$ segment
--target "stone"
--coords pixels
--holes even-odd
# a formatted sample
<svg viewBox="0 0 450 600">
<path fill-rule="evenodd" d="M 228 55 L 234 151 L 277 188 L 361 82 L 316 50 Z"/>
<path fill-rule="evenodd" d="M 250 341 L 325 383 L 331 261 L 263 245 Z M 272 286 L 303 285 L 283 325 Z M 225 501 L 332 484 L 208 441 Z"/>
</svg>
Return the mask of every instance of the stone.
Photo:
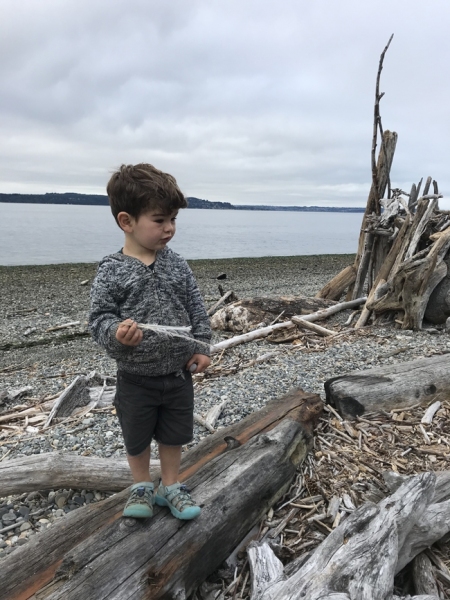
<svg viewBox="0 0 450 600">
<path fill-rule="evenodd" d="M 60 509 L 64 507 L 67 503 L 68 498 L 68 494 L 64 492 L 55 494 L 55 502 L 58 507 Z"/>
<path fill-rule="evenodd" d="M 73 499 L 73 503 L 78 504 L 76 505 L 81 506 L 84 504 L 84 500 L 81 496 L 75 495 L 77 496 L 73 496 L 72 501 Z"/>
<path fill-rule="evenodd" d="M 36 499 L 40 498 L 40 494 L 39 491 L 34 491 L 30 493 L 29 493 L 26 498 L 26 501 L 29 502 Z"/>
<path fill-rule="evenodd" d="M 31 525 L 28 521 L 24 522 L 20 525 L 20 530 L 21 532 L 25 532 L 26 530 L 31 529 Z"/>
<path fill-rule="evenodd" d="M 29 508 L 26 506 L 20 506 L 18 510 L 18 511 L 22 516 L 25 520 L 28 520 L 30 512 L 30 508 Z"/>
</svg>

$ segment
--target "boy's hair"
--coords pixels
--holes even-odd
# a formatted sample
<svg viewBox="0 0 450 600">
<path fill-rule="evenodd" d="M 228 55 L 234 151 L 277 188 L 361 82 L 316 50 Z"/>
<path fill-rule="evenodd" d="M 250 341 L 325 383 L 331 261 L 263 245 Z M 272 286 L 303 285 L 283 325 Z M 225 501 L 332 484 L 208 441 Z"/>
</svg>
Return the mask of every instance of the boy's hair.
<svg viewBox="0 0 450 600">
<path fill-rule="evenodd" d="M 107 185 L 107 192 L 112 213 L 117 222 L 117 215 L 123 211 L 138 219 L 142 213 L 151 210 L 159 209 L 165 214 L 169 214 L 176 210 L 187 207 L 187 201 L 180 190 L 174 177 L 157 169 L 152 164 L 142 163 L 135 165 L 123 165 L 111 177 Z"/>
</svg>

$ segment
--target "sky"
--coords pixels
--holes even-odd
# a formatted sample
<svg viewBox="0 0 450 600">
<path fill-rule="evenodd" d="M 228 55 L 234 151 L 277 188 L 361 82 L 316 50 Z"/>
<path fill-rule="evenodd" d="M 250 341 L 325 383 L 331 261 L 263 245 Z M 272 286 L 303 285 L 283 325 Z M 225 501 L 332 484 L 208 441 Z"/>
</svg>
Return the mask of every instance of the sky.
<svg viewBox="0 0 450 600">
<path fill-rule="evenodd" d="M 395 34 L 386 56 L 380 82 L 382 127 L 399 133 L 391 176 L 393 186 L 409 191 L 412 183 L 431 175 L 438 182 L 441 193 L 450 198 L 450 79 L 447 74 L 450 62 L 450 2 L 443 0 L 101 0 L 0 0 L 0 193 L 73 192 L 103 194 L 111 173 L 121 164 L 148 162 L 175 176 L 185 195 L 237 204 L 365 206 L 371 182 L 371 154 L 375 84 L 380 56 L 391 35 Z M 443 199 L 440 208 L 450 208 L 450 200 Z"/>
</svg>

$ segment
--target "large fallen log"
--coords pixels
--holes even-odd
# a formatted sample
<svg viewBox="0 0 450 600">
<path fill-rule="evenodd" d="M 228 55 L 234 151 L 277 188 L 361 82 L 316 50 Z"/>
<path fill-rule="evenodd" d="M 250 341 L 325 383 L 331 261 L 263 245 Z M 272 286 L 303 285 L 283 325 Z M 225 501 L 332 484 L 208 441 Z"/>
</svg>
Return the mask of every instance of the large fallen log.
<svg viewBox="0 0 450 600">
<path fill-rule="evenodd" d="M 295 315 L 307 315 L 337 304 L 333 301 L 316 298 L 308 298 L 300 296 L 283 296 L 278 298 L 266 297 L 259 297 L 243 299 L 227 305 L 215 313 L 211 320 L 211 328 L 239 333 L 245 333 L 258 326 L 266 326 L 272 323 L 276 317 L 281 316 L 288 319 Z"/>
<path fill-rule="evenodd" d="M 327 402 L 335 406 L 344 418 L 355 418 L 369 412 L 382 410 L 389 411 L 395 408 L 406 408 L 419 404 L 430 404 L 434 401 L 450 399 L 450 383 L 449 356 L 445 354 L 392 365 L 370 369 L 365 371 L 355 371 L 342 376 L 329 379 L 324 383 Z"/>
<path fill-rule="evenodd" d="M 446 514 L 446 519 L 440 519 L 431 535 L 428 529 L 440 504 L 433 504 L 435 477 L 434 473 L 425 473 L 408 479 L 390 496 L 381 501 L 378 505 L 367 503 L 356 510 L 327 537 L 311 556 L 293 566 L 289 565 L 285 568 L 277 560 L 268 544 L 250 544 L 248 552 L 253 577 L 251 600 L 318 600 L 322 599 L 345 600 L 387 600 L 392 598 L 394 586 L 394 576 L 429 544 L 434 543 L 450 530 L 450 504 L 448 500 L 442 503 L 441 512 Z M 432 598 L 437 600 L 438 596 L 418 596 L 414 598 Z M 418 529 L 425 535 L 418 540 Z M 261 569 L 264 564 L 271 568 Z"/>
<path fill-rule="evenodd" d="M 127 459 L 121 458 L 108 459 L 89 456 L 81 456 L 74 454 L 65 454 L 61 452 L 51 452 L 0 462 L 0 497 L 6 497 L 36 490 L 42 491 L 66 488 L 106 491 L 121 491 L 133 483 Z M 159 464 L 152 461 L 152 471 L 156 469 Z"/>
<path fill-rule="evenodd" d="M 319 397 L 297 390 L 280 399 L 269 402 L 262 410 L 250 415 L 240 422 L 210 436 L 183 456 L 180 480 L 187 482 L 204 507 L 198 521 L 183 523 L 167 515 L 166 509 L 157 509 L 153 520 L 141 522 L 120 518 L 128 493 L 127 489 L 99 503 L 82 508 L 56 523 L 3 560 L 0 572 L 0 589 L 8 600 L 27 599 L 40 590 L 38 599 L 75 598 L 116 599 L 129 598 L 175 598 L 178 591 L 186 595 L 225 559 L 271 504 L 284 493 L 295 471 L 296 465 L 304 458 L 311 441 L 312 428 L 321 412 L 322 404 Z"/>
<path fill-rule="evenodd" d="M 257 339 L 267 337 L 274 332 L 280 329 L 293 327 L 294 324 L 292 320 L 291 320 L 257 329 L 241 335 L 235 336 L 211 346 L 211 353 L 215 353 L 235 346 L 244 343 Z M 310 314 L 305 315 L 301 317 L 304 321 L 315 322 L 326 318 L 343 310 L 353 308 L 362 304 L 368 299 L 365 296 L 348 302 L 336 303 L 329 307 Z"/>
</svg>

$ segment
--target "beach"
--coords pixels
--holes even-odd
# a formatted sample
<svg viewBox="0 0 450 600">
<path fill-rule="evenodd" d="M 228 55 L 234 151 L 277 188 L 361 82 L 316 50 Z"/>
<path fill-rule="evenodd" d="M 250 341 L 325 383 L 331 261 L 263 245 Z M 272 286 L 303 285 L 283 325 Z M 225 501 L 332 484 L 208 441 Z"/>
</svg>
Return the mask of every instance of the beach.
<svg viewBox="0 0 450 600">
<path fill-rule="evenodd" d="M 86 328 L 89 306 L 89 289 L 96 270 L 96 264 L 67 264 L 46 266 L 0 267 L 1 298 L 0 303 L 0 415 L 41 403 L 46 399 L 55 398 L 79 375 L 96 371 L 105 375 L 115 376 L 115 364 L 91 339 Z M 240 345 L 214 356 L 212 367 L 216 376 L 195 377 L 195 412 L 202 417 L 217 404 L 225 403 L 215 426 L 219 430 L 239 421 L 295 388 L 324 397 L 324 381 L 347 373 L 450 352 L 450 343 L 447 331 L 429 325 L 417 332 L 400 330 L 391 325 L 382 327 L 370 325 L 358 330 L 344 325 L 351 311 L 344 311 L 320 323 L 343 334 L 333 338 L 306 338 L 307 342 L 275 344 L 263 339 Z M 297 295 L 312 297 L 335 275 L 354 260 L 352 255 L 326 255 L 273 258 L 190 261 L 207 306 L 212 306 L 220 297 L 219 284 L 224 291 L 233 290 L 237 297 Z M 337 472 L 328 452 L 344 439 L 336 437 L 337 421 L 328 407 L 319 426 L 320 436 L 314 438 L 315 452 L 309 455 L 301 478 L 315 476 L 314 485 L 328 502 L 336 492 L 350 494 L 357 506 L 364 501 L 368 490 L 384 490 L 379 468 L 389 466 L 392 455 L 397 455 L 403 474 L 446 468 L 432 456 L 409 452 L 421 443 L 421 433 L 396 433 L 396 446 L 391 445 L 389 429 L 381 435 L 375 423 L 370 444 L 383 458 L 364 445 L 364 459 L 372 470 L 361 472 L 355 485 L 348 474 L 359 470 L 359 456 L 354 450 L 356 442 L 350 438 L 349 447 L 353 463 Z M 23 418 L 0 426 L 0 461 L 4 466 L 10 460 L 54 451 L 109 459 L 124 458 L 125 451 L 115 411 L 110 407 L 98 409 L 66 423 L 55 423 L 45 430 L 28 424 Z M 0 499 L 0 515 L 16 524 L 0 535 L 0 558 L 5 557 L 40 532 L 89 502 L 100 501 L 114 493 L 95 490 L 55 490 L 30 490 L 19 496 Z M 193 441 L 183 449 L 189 449 L 210 434 L 201 423 L 195 422 Z M 10 401 L 7 392 L 28 386 L 27 395 Z M 315 545 L 323 539 L 313 527 L 306 538 Z M 420 406 L 413 415 L 407 412 L 405 418 L 419 422 L 425 408 Z M 439 428 L 448 414 L 444 409 L 436 426 L 435 439 L 443 433 Z M 230 333 L 214 332 L 213 342 L 229 337 Z M 61 507 L 55 504 L 55 494 L 63 495 L 66 503 Z M 152 456 L 157 457 L 157 447 L 152 443 Z M 383 418 L 390 422 L 387 412 Z"/>
<path fill-rule="evenodd" d="M 34 266 L 0 267 L 0 341 L 2 377 L 1 389 L 17 388 L 26 385 L 33 387 L 33 395 L 57 393 L 79 373 L 84 373 L 94 370 L 110 375 L 115 375 L 115 365 L 97 345 L 86 335 L 86 322 L 88 317 L 90 285 L 95 275 L 97 265 L 93 263 Z M 261 296 L 292 295 L 313 296 L 332 277 L 353 260 L 353 255 L 311 256 L 198 260 L 188 262 L 194 272 L 207 307 L 213 304 L 220 298 L 219 283 L 225 291 L 233 290 L 238 298 Z M 80 323 L 69 328 L 48 332 L 51 328 L 74 322 Z M 217 276 L 225 273 L 226 279 L 218 280 Z M 5 372 L 5 366 L 13 369 Z"/>
</svg>

